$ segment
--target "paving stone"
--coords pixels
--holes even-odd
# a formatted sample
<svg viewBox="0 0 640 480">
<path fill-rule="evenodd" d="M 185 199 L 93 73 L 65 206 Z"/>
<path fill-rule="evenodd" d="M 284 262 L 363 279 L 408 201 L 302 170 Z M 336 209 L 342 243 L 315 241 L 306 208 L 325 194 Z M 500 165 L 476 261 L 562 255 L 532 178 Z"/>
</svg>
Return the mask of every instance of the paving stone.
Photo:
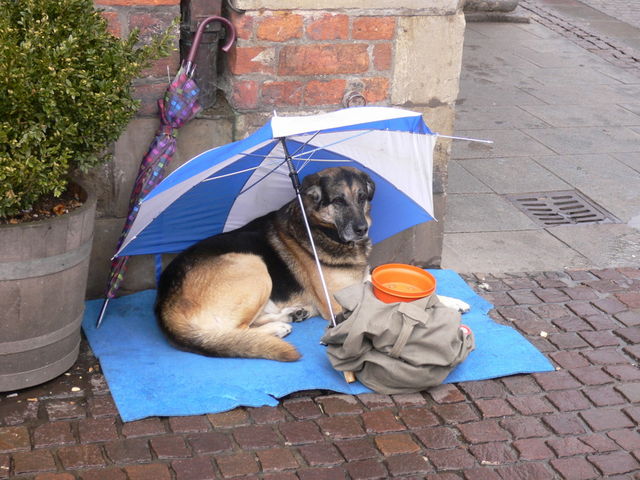
<svg viewBox="0 0 640 480">
<path fill-rule="evenodd" d="M 158 459 L 168 459 L 188 457 L 192 455 L 187 446 L 183 437 L 179 435 L 165 435 L 150 440 L 152 450 Z"/>
<path fill-rule="evenodd" d="M 574 458 L 552 459 L 550 463 L 563 477 L 562 478 L 577 480 L 585 480 L 599 478 L 600 476 L 598 472 L 591 463 L 589 463 L 586 459 L 579 457 L 572 457 Z"/>
<path fill-rule="evenodd" d="M 420 450 L 420 448 L 415 442 L 409 434 L 387 434 L 374 437 L 374 441 L 378 449 L 384 456 L 388 456 L 401 454 L 414 453 Z"/>
<path fill-rule="evenodd" d="M 345 468 L 350 476 L 353 480 L 378 479 L 384 479 L 388 478 L 388 473 L 383 463 L 373 459 L 368 459 L 347 464 Z"/>
<path fill-rule="evenodd" d="M 614 317 L 625 325 L 630 327 L 640 325 L 640 312 L 626 311 L 614 315 Z"/>
<path fill-rule="evenodd" d="M 249 416 L 246 410 L 241 408 L 237 408 L 232 410 L 220 413 L 212 414 L 208 414 L 207 417 L 209 421 L 214 427 L 223 428 L 228 428 L 248 425 L 250 422 Z"/>
<path fill-rule="evenodd" d="M 58 449 L 57 455 L 65 469 L 73 470 L 90 467 L 98 467 L 106 465 L 106 463 L 98 446 L 94 445 L 81 445 L 77 446 L 65 446 Z"/>
<path fill-rule="evenodd" d="M 613 382 L 613 378 L 604 371 L 601 367 L 595 366 L 591 366 L 587 367 L 575 368 L 570 370 L 571 374 L 581 383 L 585 385 L 604 385 Z"/>
<path fill-rule="evenodd" d="M 428 428 L 414 432 L 417 437 L 423 445 L 429 449 L 443 449 L 456 447 L 459 443 L 456 433 L 453 429 L 446 427 L 428 427 Z"/>
<path fill-rule="evenodd" d="M 585 433 L 587 432 L 582 422 L 575 413 L 558 413 L 560 414 L 548 415 L 542 417 L 543 422 L 557 435 L 577 435 Z"/>
<path fill-rule="evenodd" d="M 309 445 L 301 446 L 298 450 L 309 466 L 328 466 L 341 464 L 345 461 L 334 445 L 327 443 L 318 443 Z"/>
<path fill-rule="evenodd" d="M 493 379 L 489 380 L 485 380 L 470 382 L 464 382 L 459 385 L 465 393 L 472 399 L 487 398 L 504 397 L 506 392 L 501 383 L 498 380 Z"/>
<path fill-rule="evenodd" d="M 78 422 L 78 430 L 81 443 L 93 443 L 115 441 L 118 437 L 118 435 L 115 423 L 115 418 L 111 417 L 104 418 L 89 418 Z"/>
<path fill-rule="evenodd" d="M 528 438 L 515 441 L 513 444 L 514 448 L 518 451 L 520 459 L 528 461 L 541 460 L 549 459 L 554 457 L 553 450 L 549 449 L 543 438 Z"/>
<path fill-rule="evenodd" d="M 482 467 L 467 469 L 464 472 L 464 476 L 465 480 L 500 480 L 503 478 L 491 467 L 484 466 L 486 467 Z"/>
<path fill-rule="evenodd" d="M 0 479 L 4 479 L 8 478 L 11 464 L 11 457 L 7 454 L 0 454 Z"/>
<path fill-rule="evenodd" d="M 75 480 L 74 476 L 68 473 L 41 473 L 35 476 L 34 480 Z"/>
<path fill-rule="evenodd" d="M 502 377 L 501 382 L 512 395 L 527 395 L 539 393 L 541 391 L 539 386 L 530 375 L 515 375 L 503 378 Z"/>
<path fill-rule="evenodd" d="M 102 396 L 92 397 L 88 399 L 87 404 L 89 412 L 93 418 L 114 417 L 118 414 L 117 408 L 111 396 L 103 395 Z"/>
<path fill-rule="evenodd" d="M 411 393 L 407 394 L 396 394 L 392 395 L 392 397 L 398 407 L 404 408 L 405 407 L 422 406 L 426 404 L 426 401 L 423 395 L 419 393 Z"/>
<path fill-rule="evenodd" d="M 232 447 L 231 437 L 227 434 L 219 432 L 205 432 L 188 435 L 187 440 L 192 447 L 195 453 L 200 454 L 212 454 L 230 450 Z"/>
<path fill-rule="evenodd" d="M 618 445 L 611 439 L 603 433 L 593 433 L 595 434 L 582 435 L 578 437 L 581 441 L 593 448 L 595 452 L 601 453 L 613 451 L 617 449 Z"/>
<path fill-rule="evenodd" d="M 591 404 L 581 391 L 575 390 L 566 391 L 556 391 L 548 393 L 546 397 L 558 410 L 564 412 L 582 410 L 591 408 Z"/>
<path fill-rule="evenodd" d="M 36 420 L 38 415 L 39 403 L 38 401 L 26 401 L 28 402 L 14 403 L 0 403 L 0 426 L 15 426 Z"/>
<path fill-rule="evenodd" d="M 129 480 L 171 480 L 171 475 L 167 465 L 159 463 L 153 463 L 155 464 L 134 465 L 130 465 L 125 468 Z M 204 478 L 199 480 L 205 480 Z M 191 477 L 195 480 L 197 479 Z"/>
<path fill-rule="evenodd" d="M 323 440 L 324 438 L 318 426 L 314 423 L 310 421 L 300 421 L 298 422 L 293 422 L 280 424 L 278 428 L 288 444 L 296 445 L 300 444 L 317 442 Z"/>
<path fill-rule="evenodd" d="M 387 433 L 389 432 L 405 430 L 405 426 L 400 422 L 398 420 L 392 411 L 388 410 L 377 410 L 379 411 L 366 412 L 361 415 L 364 423 L 365 429 L 368 433 Z"/>
<path fill-rule="evenodd" d="M 312 468 L 301 470 L 296 472 L 300 480 L 346 480 L 346 473 L 343 468 L 335 467 L 329 469 L 316 467 L 318 468 Z"/>
<path fill-rule="evenodd" d="M 466 400 L 465 396 L 462 393 L 454 384 L 442 384 L 429 389 L 429 394 L 433 400 L 437 403 L 452 403 L 461 402 Z"/>
<path fill-rule="evenodd" d="M 390 408 L 395 406 L 393 399 L 388 395 L 379 394 L 375 393 L 365 393 L 357 396 L 360 401 L 364 404 L 367 409 L 373 410 L 383 408 Z"/>
<path fill-rule="evenodd" d="M 610 332 L 605 332 L 601 331 L 595 332 L 585 332 L 580 332 L 580 336 L 589 343 L 592 347 L 596 348 L 603 347 L 616 347 L 620 345 L 620 340 Z"/>
<path fill-rule="evenodd" d="M 251 426 L 236 427 L 233 431 L 233 436 L 241 449 L 252 449 L 271 448 L 279 446 L 280 441 L 274 429 L 270 426 L 251 425 Z"/>
<path fill-rule="evenodd" d="M 316 403 L 312 399 L 304 398 L 288 400 L 283 402 L 283 407 L 292 415 L 297 419 L 301 419 L 301 420 L 317 418 L 322 416 L 322 412 Z"/>
<path fill-rule="evenodd" d="M 621 410 L 613 408 L 604 409 L 604 408 L 603 408 L 580 412 L 580 415 L 589 426 L 595 431 L 599 431 L 623 428 L 629 428 L 634 426 L 634 423 Z"/>
<path fill-rule="evenodd" d="M 121 468 L 115 467 L 108 467 L 106 468 L 95 469 L 87 470 L 82 470 L 80 473 L 82 480 L 126 480 L 127 478 L 126 473 Z"/>
<path fill-rule="evenodd" d="M 555 412 L 555 408 L 542 397 L 536 396 L 528 396 L 526 397 L 512 397 L 507 399 L 510 404 L 520 413 L 523 415 L 531 415 Z"/>
<path fill-rule="evenodd" d="M 563 390 L 570 390 L 578 388 L 581 386 L 579 382 L 566 371 L 562 370 L 560 371 L 556 371 L 539 373 L 535 373 L 532 375 L 540 385 L 542 389 L 546 391 Z"/>
<path fill-rule="evenodd" d="M 561 350 L 576 349 L 587 347 L 588 345 L 577 333 L 573 332 L 568 332 L 566 333 L 553 333 L 549 335 L 549 341 L 559 349 Z"/>
<path fill-rule="evenodd" d="M 628 364 L 630 365 L 618 365 L 608 366 L 604 368 L 604 371 L 617 380 L 624 381 L 635 381 L 640 380 L 640 368 L 637 366 Z"/>
<path fill-rule="evenodd" d="M 630 453 L 619 451 L 621 452 L 615 452 L 597 455 L 592 455 L 587 457 L 589 461 L 595 465 L 605 476 L 628 473 L 636 471 L 640 468 L 640 464 Z"/>
<path fill-rule="evenodd" d="M 299 464 L 291 451 L 284 448 L 276 448 L 274 449 L 268 449 L 257 452 L 258 459 L 263 471 L 267 472 L 272 471 L 280 471 L 289 469 L 298 468 Z"/>
<path fill-rule="evenodd" d="M 575 437 L 565 437 L 561 438 L 553 438 L 548 440 L 547 444 L 555 453 L 559 457 L 567 457 L 586 454 L 594 452 L 593 448 L 581 441 Z"/>
<path fill-rule="evenodd" d="M 373 440 L 369 438 L 361 439 L 338 441 L 335 443 L 342 454 L 347 461 L 361 460 L 369 458 L 375 458 L 379 453 L 373 444 Z"/>
<path fill-rule="evenodd" d="M 365 435 L 364 430 L 357 419 L 351 416 L 340 416 L 342 417 L 326 418 L 321 418 L 316 421 L 324 434 L 334 439 L 341 439 L 361 437 Z"/>
<path fill-rule="evenodd" d="M 128 438 L 132 438 L 162 434 L 166 432 L 165 426 L 159 418 L 146 418 L 146 419 L 125 423 L 122 428 L 122 435 Z"/>
<path fill-rule="evenodd" d="M 13 470 L 16 475 L 31 474 L 56 470 L 56 465 L 53 456 L 49 451 L 43 450 L 36 450 L 29 452 L 18 452 L 13 455 Z"/>
<path fill-rule="evenodd" d="M 316 402 L 321 406 L 323 411 L 328 415 L 353 414 L 361 413 L 363 411 L 362 407 L 357 398 L 351 395 L 330 395 L 316 398 Z"/>
<path fill-rule="evenodd" d="M 469 450 L 481 465 L 501 465 L 513 463 L 517 460 L 517 456 L 509 445 L 509 442 L 491 442 L 477 445 L 470 445 Z"/>
<path fill-rule="evenodd" d="M 120 440 L 108 443 L 104 447 L 107 455 L 110 460 L 117 464 L 140 463 L 150 461 L 152 457 L 147 439 L 139 438 L 135 439 Z"/>
<path fill-rule="evenodd" d="M 203 415 L 199 416 L 170 417 L 168 419 L 171 431 L 175 433 L 188 433 L 205 432 L 209 430 L 211 426 L 206 416 Z"/>
<path fill-rule="evenodd" d="M 501 427 L 497 420 L 483 420 L 481 421 L 463 424 L 458 426 L 458 428 L 467 441 L 471 443 L 477 443 L 490 442 L 505 441 L 509 439 L 509 433 Z"/>
<path fill-rule="evenodd" d="M 174 460 L 171 464 L 172 469 L 176 472 L 176 480 L 211 480 L 217 478 L 213 465 L 210 459 L 206 457 L 197 457 L 195 458 L 191 458 L 179 460 Z"/>
<path fill-rule="evenodd" d="M 584 390 L 585 395 L 597 406 L 610 406 L 619 405 L 627 402 L 627 400 L 615 390 L 610 384 L 606 386 L 594 387 L 588 388 Z"/>
<path fill-rule="evenodd" d="M 444 422 L 456 424 L 457 423 L 462 423 L 480 419 L 470 406 L 464 403 L 457 403 L 455 404 L 443 404 L 434 406 L 433 411 L 435 413 L 442 418 Z"/>
<path fill-rule="evenodd" d="M 453 448 L 455 449 L 438 450 L 434 450 L 427 452 L 427 457 L 431 463 L 435 466 L 437 470 L 457 470 L 464 469 L 476 466 L 475 458 L 465 449 L 461 448 Z"/>
<path fill-rule="evenodd" d="M 419 454 L 409 454 L 405 455 L 398 455 L 390 457 L 385 460 L 389 472 L 392 476 L 396 476 L 416 474 L 425 474 L 433 471 L 433 467 L 428 462 L 424 456 Z"/>
<path fill-rule="evenodd" d="M 226 478 L 259 473 L 259 467 L 253 454 L 249 452 L 243 452 L 239 453 L 222 456 L 216 456 L 215 460 L 224 478 Z"/>
<path fill-rule="evenodd" d="M 625 450 L 630 452 L 640 450 L 640 434 L 638 431 L 631 429 L 622 429 L 608 432 L 607 436 L 614 440 L 621 447 Z"/>
<path fill-rule="evenodd" d="M 429 409 L 417 407 L 415 408 L 407 408 L 399 410 L 399 416 L 406 426 L 411 429 L 423 428 L 424 427 L 438 425 L 440 422 L 436 416 Z"/>
<path fill-rule="evenodd" d="M 553 319 L 552 322 L 557 328 L 564 332 L 575 332 L 588 331 L 592 330 L 592 326 L 580 317 L 574 316 L 565 316 L 559 318 Z"/>
<path fill-rule="evenodd" d="M 615 388 L 630 402 L 635 403 L 640 403 L 640 383 L 627 383 L 622 385 L 618 384 Z"/>
<path fill-rule="evenodd" d="M 515 416 L 503 420 L 500 422 L 501 426 L 511 433 L 512 436 L 516 439 L 520 439 L 536 437 L 547 437 L 549 434 L 549 430 L 545 427 L 540 419 L 536 417 L 525 417 Z"/>
<path fill-rule="evenodd" d="M 264 407 L 253 408 L 249 408 L 248 412 L 252 420 L 257 424 L 268 424 L 281 422 L 286 420 L 284 411 L 280 407 L 262 406 Z"/>
<path fill-rule="evenodd" d="M 83 418 L 86 416 L 86 412 L 82 405 L 76 400 L 57 400 L 55 401 L 51 401 L 46 403 L 45 407 L 49 420 L 52 421 Z"/>
<path fill-rule="evenodd" d="M 595 315 L 589 315 L 584 317 L 585 321 L 590 325 L 591 325 L 594 330 L 599 331 L 606 331 L 611 330 L 618 327 L 620 325 L 612 317 L 607 315 L 601 314 Z"/>
<path fill-rule="evenodd" d="M 620 329 L 614 331 L 614 333 L 624 341 L 629 344 L 636 344 L 640 343 L 640 327 L 628 327 Z"/>
<path fill-rule="evenodd" d="M 572 301 L 566 303 L 567 308 L 569 308 L 576 315 L 580 317 L 585 317 L 591 315 L 597 315 L 602 313 L 589 302 L 585 301 Z"/>
<path fill-rule="evenodd" d="M 617 299 L 612 297 L 607 297 L 607 298 L 596 300 L 592 302 L 593 305 L 607 314 L 612 315 L 626 311 L 628 308 L 626 305 Z"/>
<path fill-rule="evenodd" d="M 70 422 L 61 422 L 47 423 L 40 425 L 33 430 L 33 444 L 35 448 L 41 448 L 62 445 L 68 445 L 75 444 L 76 441 L 73 435 Z"/>
</svg>

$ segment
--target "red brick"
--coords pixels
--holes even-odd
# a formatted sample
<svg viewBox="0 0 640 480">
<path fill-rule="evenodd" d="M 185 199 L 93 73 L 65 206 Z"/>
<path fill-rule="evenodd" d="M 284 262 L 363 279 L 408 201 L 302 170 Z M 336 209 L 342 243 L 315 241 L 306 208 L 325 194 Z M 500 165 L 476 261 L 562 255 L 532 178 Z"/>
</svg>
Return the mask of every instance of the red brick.
<svg viewBox="0 0 640 480">
<path fill-rule="evenodd" d="M 465 480 L 504 480 L 501 476 L 488 466 L 480 467 L 464 470 L 464 475 Z M 514 477 L 507 477 L 512 479 L 516 477 Z M 527 477 L 530 478 L 535 478 L 533 477 Z"/>
<path fill-rule="evenodd" d="M 129 30 L 138 29 L 140 33 L 140 39 L 142 43 L 149 43 L 157 34 L 160 29 L 166 29 L 170 26 L 173 19 L 178 12 L 178 9 L 158 9 L 150 13 L 143 12 L 138 14 L 136 9 L 130 11 L 128 18 L 129 18 Z"/>
<path fill-rule="evenodd" d="M 456 447 L 459 443 L 456 435 L 453 430 L 447 427 L 432 427 L 422 430 L 414 431 L 415 434 L 425 447 L 432 449 L 443 449 Z"/>
<path fill-rule="evenodd" d="M 101 11 L 100 14 L 106 19 L 108 26 L 108 32 L 117 37 L 122 37 L 122 26 L 120 21 L 118 12 Z"/>
<path fill-rule="evenodd" d="M 279 428 L 286 441 L 292 444 L 301 444 L 310 443 L 322 440 L 324 438 L 317 425 L 310 421 L 297 421 L 299 422 L 284 423 L 279 425 Z"/>
<path fill-rule="evenodd" d="M 366 431 L 370 433 L 384 433 L 405 430 L 405 428 L 390 410 L 378 410 L 380 411 L 366 412 L 362 416 Z"/>
<path fill-rule="evenodd" d="M 399 408 L 412 407 L 423 406 L 427 403 L 424 397 L 421 393 L 405 393 L 403 394 L 395 394 L 391 396 Z"/>
<path fill-rule="evenodd" d="M 273 65 L 274 59 L 274 51 L 272 48 L 258 47 L 236 47 L 230 50 L 227 55 L 227 59 L 229 66 L 230 73 L 234 75 L 238 75 L 256 73 L 269 74 L 273 74 L 275 70 Z"/>
<path fill-rule="evenodd" d="M 216 462 L 224 477 L 233 477 L 237 476 L 255 474 L 259 472 L 259 467 L 252 453 L 245 452 L 235 454 L 215 457 Z"/>
<path fill-rule="evenodd" d="M 260 22 L 256 29 L 256 35 L 258 39 L 263 40 L 277 42 L 284 42 L 293 39 L 302 37 L 303 17 L 296 14 L 276 12 L 274 15 L 266 17 Z"/>
<path fill-rule="evenodd" d="M 251 38 L 254 30 L 253 27 L 255 17 L 248 12 L 241 14 L 228 9 L 227 11 L 229 19 L 235 28 L 237 39 L 247 40 Z"/>
<path fill-rule="evenodd" d="M 373 439 L 376 445 L 383 455 L 388 456 L 400 454 L 414 453 L 420 450 L 419 446 L 414 442 L 410 435 L 406 434 L 388 434 L 386 435 L 377 436 Z"/>
<path fill-rule="evenodd" d="M 406 408 L 400 409 L 399 414 L 400 419 L 404 422 L 407 427 L 411 429 L 416 429 L 425 427 L 438 425 L 440 423 L 438 419 L 428 408 L 420 407 L 416 408 Z"/>
<path fill-rule="evenodd" d="M 258 457 L 263 471 L 282 471 L 282 470 L 298 468 L 299 464 L 293 455 L 291 451 L 284 448 L 275 448 L 257 452 Z M 315 464 L 309 462 L 310 466 Z"/>
<path fill-rule="evenodd" d="M 585 317 L 589 315 L 594 315 L 602 313 L 587 301 L 573 301 L 571 302 L 567 302 L 566 305 L 572 312 L 581 317 Z"/>
<path fill-rule="evenodd" d="M 388 474 L 384 465 L 378 461 L 373 459 L 369 459 L 350 463 L 346 465 L 346 469 L 349 474 L 351 479 L 355 480 L 384 479 L 388 478 Z"/>
<path fill-rule="evenodd" d="M 171 463 L 172 468 L 176 473 L 176 480 L 212 480 L 217 478 L 211 460 L 207 457 L 196 457 L 180 460 L 176 460 Z"/>
<path fill-rule="evenodd" d="M 361 460 L 369 458 L 373 458 L 377 456 L 378 452 L 373 445 L 371 439 L 367 438 L 365 439 L 359 439 L 342 441 L 336 442 L 336 445 L 347 461 Z"/>
<path fill-rule="evenodd" d="M 309 23 L 306 28 L 306 32 L 308 37 L 313 40 L 344 40 L 348 38 L 349 24 L 349 19 L 347 15 L 340 14 L 336 15 L 328 14 L 324 14 L 319 18 Z"/>
<path fill-rule="evenodd" d="M 129 480 L 171 480 L 171 475 L 167 465 L 163 464 L 145 464 L 143 465 L 132 465 L 125 467 L 126 472 Z"/>
<path fill-rule="evenodd" d="M 624 341 L 629 344 L 640 344 L 640 327 L 627 327 L 623 328 L 614 331 L 614 333 L 618 336 Z"/>
<path fill-rule="evenodd" d="M 339 416 L 341 417 L 324 418 L 318 419 L 317 422 L 324 434 L 334 439 L 339 439 L 354 438 L 364 436 L 365 432 L 355 417 L 345 416 Z"/>
<path fill-rule="evenodd" d="M 318 45 L 284 46 L 280 53 L 278 75 L 328 75 L 362 73 L 369 68 L 369 58 L 366 44 L 322 44 Z"/>
<path fill-rule="evenodd" d="M 393 38 L 395 31 L 396 22 L 394 17 L 360 17 L 353 20 L 352 37 L 354 39 L 365 40 L 389 40 Z"/>
<path fill-rule="evenodd" d="M 140 77 L 152 77 L 161 78 L 166 81 L 167 73 L 172 77 L 176 74 L 180 66 L 180 57 L 179 50 L 171 53 L 168 57 L 162 58 L 152 62 L 150 66 L 141 72 Z"/>
<path fill-rule="evenodd" d="M 36 450 L 29 452 L 18 452 L 13 455 L 13 462 L 14 464 L 13 471 L 17 475 L 57 470 L 54 459 L 51 453 L 45 450 Z"/>
<path fill-rule="evenodd" d="M 382 43 L 374 45 L 373 50 L 373 63 L 376 70 L 381 71 L 385 71 L 390 69 L 392 64 L 392 49 L 390 44 L 386 43 Z"/>
<path fill-rule="evenodd" d="M 251 449 L 270 448 L 278 446 L 280 441 L 274 430 L 271 426 L 263 425 L 264 426 L 252 425 L 251 426 L 239 427 L 233 430 L 233 436 L 241 449 Z"/>
<path fill-rule="evenodd" d="M 323 81 L 311 81 L 306 84 L 304 95 L 304 103 L 307 105 L 336 105 L 341 103 L 345 92 L 346 84 L 346 80 L 338 79 Z"/>
<path fill-rule="evenodd" d="M 349 395 L 329 395 L 316 398 L 316 402 L 321 405 L 322 409 L 326 415 L 332 415 L 349 414 L 360 413 L 363 411 L 362 407 L 356 398 L 356 397 Z"/>
<path fill-rule="evenodd" d="M 513 442 L 513 446 L 518 450 L 520 459 L 528 461 L 549 459 L 554 457 L 553 453 L 547 446 L 543 438 L 530 438 L 526 439 L 523 439 Z"/>
<path fill-rule="evenodd" d="M 83 445 L 79 446 L 69 446 L 58 448 L 58 456 L 61 461 L 64 468 L 69 470 L 83 468 L 99 467 L 106 464 L 99 447 L 95 445 Z"/>
<path fill-rule="evenodd" d="M 236 81 L 233 83 L 232 102 L 237 109 L 242 110 L 251 109 L 256 107 L 258 102 L 258 84 L 254 81 Z"/>
<path fill-rule="evenodd" d="M 134 83 L 133 97 L 141 102 L 137 113 L 142 116 L 157 115 L 159 110 L 157 101 L 164 96 L 167 87 L 165 78 L 164 83 L 154 82 Z"/>
</svg>

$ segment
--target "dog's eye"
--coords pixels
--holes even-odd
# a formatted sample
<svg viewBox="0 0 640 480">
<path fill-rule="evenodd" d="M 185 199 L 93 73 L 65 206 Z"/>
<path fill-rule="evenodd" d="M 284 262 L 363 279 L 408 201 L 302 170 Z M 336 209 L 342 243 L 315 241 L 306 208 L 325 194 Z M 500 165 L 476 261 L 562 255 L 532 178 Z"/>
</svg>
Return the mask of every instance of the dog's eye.
<svg viewBox="0 0 640 480">
<path fill-rule="evenodd" d="M 363 192 L 359 192 L 357 198 L 357 202 L 360 204 L 364 204 L 367 199 L 367 197 Z"/>
<path fill-rule="evenodd" d="M 331 202 L 333 205 L 342 206 L 346 205 L 346 199 L 345 201 L 344 197 L 335 197 Z"/>
</svg>

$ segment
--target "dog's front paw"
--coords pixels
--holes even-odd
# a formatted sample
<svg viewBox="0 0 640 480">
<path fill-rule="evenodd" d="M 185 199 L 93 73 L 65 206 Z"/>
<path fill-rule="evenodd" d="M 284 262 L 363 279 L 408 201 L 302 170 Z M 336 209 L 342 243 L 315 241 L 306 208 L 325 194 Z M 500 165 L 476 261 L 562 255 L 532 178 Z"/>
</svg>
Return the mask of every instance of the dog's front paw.
<svg viewBox="0 0 640 480">
<path fill-rule="evenodd" d="M 289 323 L 276 321 L 266 324 L 260 328 L 267 333 L 282 338 L 288 335 L 292 331 L 292 327 Z"/>
<path fill-rule="evenodd" d="M 290 312 L 288 314 L 292 322 L 300 322 L 310 317 L 310 312 L 303 307 L 291 307 Z"/>
<path fill-rule="evenodd" d="M 470 305 L 463 301 L 455 298 L 438 295 L 440 302 L 449 308 L 455 309 L 461 313 L 466 313 L 471 309 Z"/>
</svg>

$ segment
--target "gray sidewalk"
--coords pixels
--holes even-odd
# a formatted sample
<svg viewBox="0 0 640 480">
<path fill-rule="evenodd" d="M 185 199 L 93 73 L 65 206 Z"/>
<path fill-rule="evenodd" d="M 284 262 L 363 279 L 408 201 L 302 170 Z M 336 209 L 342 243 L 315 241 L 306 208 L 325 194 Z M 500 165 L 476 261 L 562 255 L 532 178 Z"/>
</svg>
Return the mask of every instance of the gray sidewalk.
<svg viewBox="0 0 640 480">
<path fill-rule="evenodd" d="M 586 3 L 599 4 L 598 0 L 522 0 L 521 6 L 531 18 L 531 23 L 468 23 L 466 32 L 461 85 L 456 115 L 456 135 L 493 140 L 493 145 L 455 141 L 449 169 L 449 190 L 445 228 L 443 267 L 463 272 L 521 272 L 561 270 L 565 268 L 602 268 L 640 265 L 640 63 L 635 58 L 634 41 L 640 48 L 640 29 L 597 10 Z M 556 214 L 572 213 L 584 220 L 603 218 L 601 222 L 559 225 L 549 215 L 540 222 L 540 200 L 548 197 Z M 640 26 L 640 16 L 631 4 L 627 16 L 630 22 Z M 564 203 L 565 192 L 573 195 L 576 202 L 587 202 L 585 210 L 578 204 Z M 536 199 L 517 203 L 513 197 Z"/>
</svg>

